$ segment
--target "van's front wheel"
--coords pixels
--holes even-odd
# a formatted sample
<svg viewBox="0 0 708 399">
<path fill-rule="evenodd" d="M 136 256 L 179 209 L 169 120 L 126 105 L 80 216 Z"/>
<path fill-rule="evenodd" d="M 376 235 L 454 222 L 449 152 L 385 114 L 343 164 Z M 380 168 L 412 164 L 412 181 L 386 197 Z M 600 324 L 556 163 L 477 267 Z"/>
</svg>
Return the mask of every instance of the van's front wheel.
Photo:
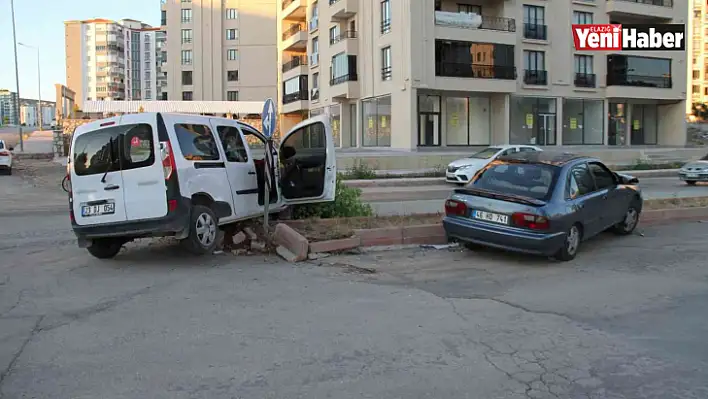
<svg viewBox="0 0 708 399">
<path fill-rule="evenodd" d="M 90 254 L 97 258 L 102 259 L 110 259 L 116 256 L 122 247 L 124 242 L 122 240 L 115 238 L 104 238 L 93 240 L 91 244 L 87 249 Z"/>
<path fill-rule="evenodd" d="M 190 219 L 190 227 L 188 237 L 181 242 L 186 249 L 193 254 L 200 255 L 211 253 L 214 251 L 218 243 L 218 221 L 213 211 L 208 207 L 201 205 L 194 205 L 191 210 Z"/>
</svg>

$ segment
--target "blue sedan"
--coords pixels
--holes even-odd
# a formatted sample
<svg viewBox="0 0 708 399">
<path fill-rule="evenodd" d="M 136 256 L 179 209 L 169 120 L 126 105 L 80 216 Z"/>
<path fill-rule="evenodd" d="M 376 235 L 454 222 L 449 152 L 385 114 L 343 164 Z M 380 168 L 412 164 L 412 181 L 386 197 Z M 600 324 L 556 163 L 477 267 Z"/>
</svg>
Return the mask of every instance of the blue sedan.
<svg viewBox="0 0 708 399">
<path fill-rule="evenodd" d="M 598 159 L 565 153 L 531 152 L 497 159 L 478 172 L 467 186 L 455 190 L 446 201 L 443 225 L 449 240 L 464 242 L 469 248 L 479 245 L 526 253 L 553 257 L 559 260 L 568 261 L 574 259 L 582 242 L 606 230 L 611 230 L 620 235 L 630 235 L 637 226 L 642 209 L 643 201 L 637 178 L 612 172 Z"/>
</svg>

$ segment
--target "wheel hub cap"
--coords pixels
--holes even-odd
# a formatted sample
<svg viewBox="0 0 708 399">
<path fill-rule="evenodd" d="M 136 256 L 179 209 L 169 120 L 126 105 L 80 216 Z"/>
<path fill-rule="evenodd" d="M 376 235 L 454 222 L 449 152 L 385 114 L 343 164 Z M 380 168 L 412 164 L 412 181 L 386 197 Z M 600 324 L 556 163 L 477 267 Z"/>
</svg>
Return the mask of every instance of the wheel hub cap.
<svg viewBox="0 0 708 399">
<path fill-rule="evenodd" d="M 200 215 L 197 219 L 195 228 L 196 228 L 197 237 L 200 243 L 205 247 L 209 246 L 214 242 L 216 235 L 216 226 L 214 221 L 210 215 L 204 213 Z"/>
<path fill-rule="evenodd" d="M 572 255 L 576 252 L 578 247 L 580 236 L 579 231 L 577 227 L 573 226 L 570 230 L 568 234 L 567 241 L 567 252 Z"/>
</svg>

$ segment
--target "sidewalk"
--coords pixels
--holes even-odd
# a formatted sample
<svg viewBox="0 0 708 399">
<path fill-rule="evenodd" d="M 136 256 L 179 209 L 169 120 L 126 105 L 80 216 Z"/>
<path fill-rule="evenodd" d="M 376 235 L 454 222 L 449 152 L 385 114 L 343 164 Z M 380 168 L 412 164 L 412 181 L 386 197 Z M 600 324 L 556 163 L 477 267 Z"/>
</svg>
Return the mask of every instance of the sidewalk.
<svg viewBox="0 0 708 399">
<path fill-rule="evenodd" d="M 29 133 L 29 137 L 24 140 L 24 151 L 20 150 L 19 142 L 15 149 L 15 154 L 40 154 L 53 153 L 53 131 L 49 130 L 45 130 L 43 131 L 37 131 Z"/>
</svg>

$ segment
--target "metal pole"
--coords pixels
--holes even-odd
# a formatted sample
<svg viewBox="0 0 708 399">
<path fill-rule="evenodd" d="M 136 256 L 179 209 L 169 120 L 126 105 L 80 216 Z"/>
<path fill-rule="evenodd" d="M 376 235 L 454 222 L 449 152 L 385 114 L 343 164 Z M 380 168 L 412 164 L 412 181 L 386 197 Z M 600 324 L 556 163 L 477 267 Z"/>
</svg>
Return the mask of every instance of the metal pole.
<svg viewBox="0 0 708 399">
<path fill-rule="evenodd" d="M 38 70 L 38 90 L 39 88 L 38 97 L 38 103 L 39 113 L 38 117 L 39 125 L 39 130 L 42 131 L 43 129 L 43 117 L 42 113 L 41 94 L 41 81 L 40 64 L 41 66 L 40 57 L 40 50 L 38 45 L 36 48 L 37 52 Z"/>
<path fill-rule="evenodd" d="M 15 113 L 18 129 L 20 148 L 21 151 L 24 151 L 24 142 L 22 132 L 22 128 L 20 120 L 20 90 L 18 61 L 17 50 L 16 28 L 15 23 L 14 0 L 10 0 L 11 10 L 12 25 L 13 35 L 13 41 L 15 64 L 16 85 L 17 97 L 16 111 Z"/>
</svg>

